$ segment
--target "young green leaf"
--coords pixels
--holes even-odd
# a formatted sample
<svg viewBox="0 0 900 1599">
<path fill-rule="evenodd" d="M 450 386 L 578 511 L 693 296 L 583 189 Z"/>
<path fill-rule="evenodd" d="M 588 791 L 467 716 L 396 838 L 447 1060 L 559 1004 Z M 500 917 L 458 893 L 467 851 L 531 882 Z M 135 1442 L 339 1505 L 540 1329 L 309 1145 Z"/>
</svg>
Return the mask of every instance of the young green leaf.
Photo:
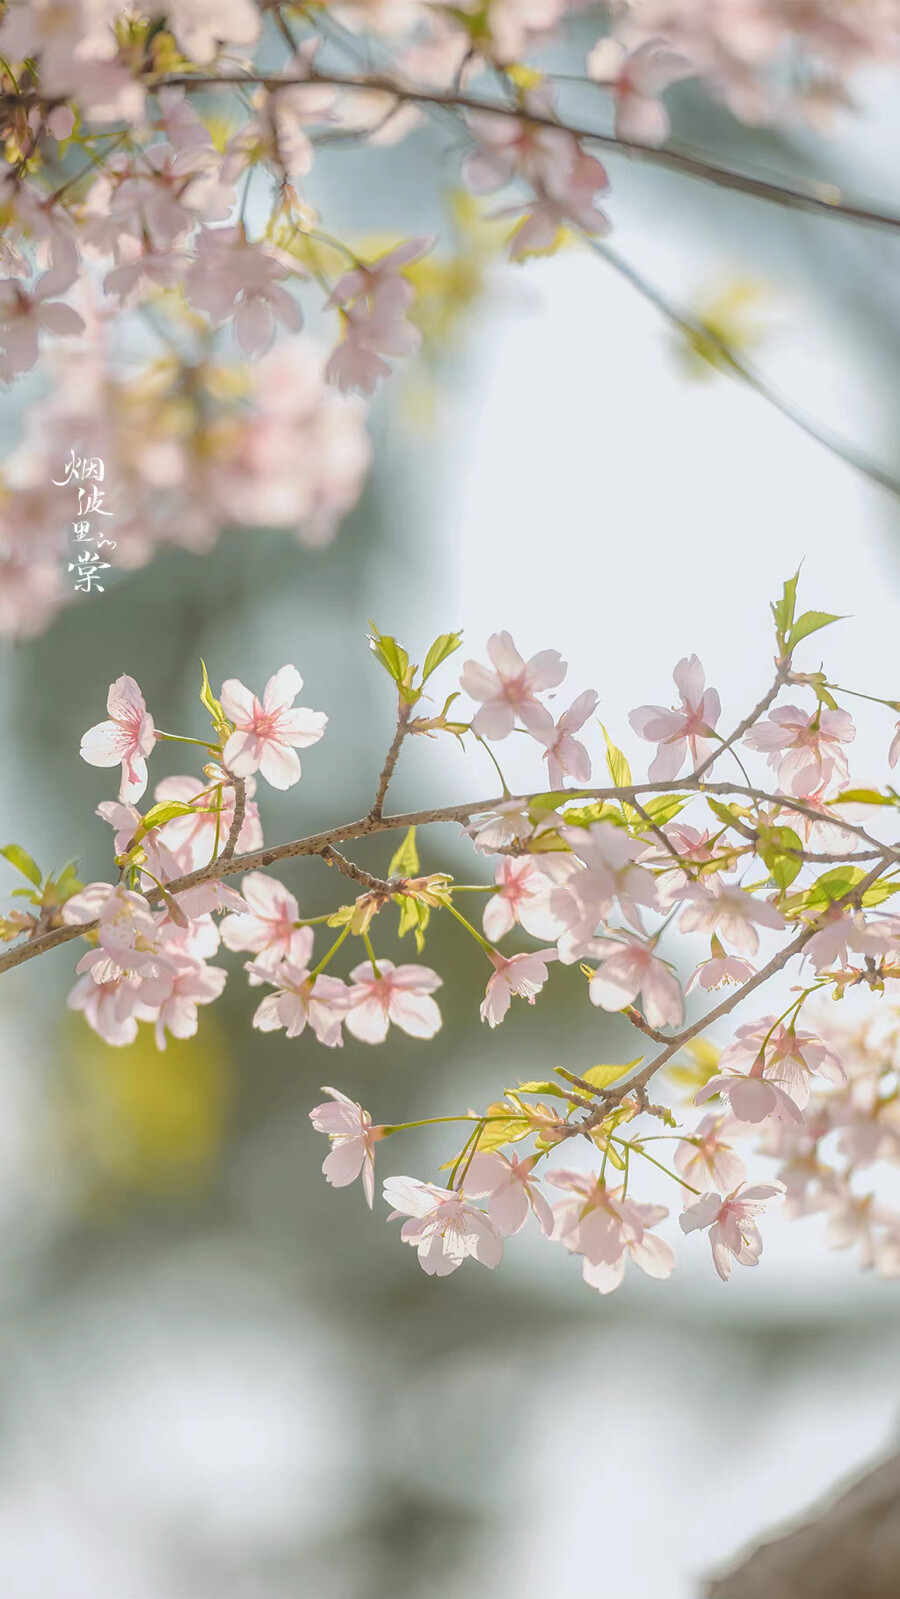
<svg viewBox="0 0 900 1599">
<path fill-rule="evenodd" d="M 422 670 L 422 676 L 421 680 L 423 684 L 444 661 L 462 645 L 462 632 L 442 634 L 433 642 L 427 653 Z"/>
<path fill-rule="evenodd" d="M 388 878 L 407 878 L 416 877 L 419 873 L 419 858 L 415 840 L 416 829 L 413 825 L 408 831 L 402 843 L 395 852 L 391 860 L 388 872 Z"/>
<path fill-rule="evenodd" d="M 835 622 L 845 618 L 834 614 L 815 611 L 809 611 L 800 616 L 791 627 L 788 643 L 791 650 L 803 639 Z"/>
<path fill-rule="evenodd" d="M 606 746 L 606 757 L 608 772 L 615 787 L 631 786 L 632 776 L 629 764 L 623 753 L 612 742 L 604 724 L 600 723 Z"/>
<path fill-rule="evenodd" d="M 41 887 L 42 879 L 41 870 L 31 856 L 20 846 L 16 844 L 10 844 L 0 849 L 0 853 L 20 872 L 32 883 L 37 887 Z"/>
<path fill-rule="evenodd" d="M 201 658 L 200 662 L 202 675 L 200 695 L 201 702 L 210 714 L 216 733 L 221 737 L 231 731 L 231 725 L 219 700 L 213 695 L 205 663 Z"/>
</svg>

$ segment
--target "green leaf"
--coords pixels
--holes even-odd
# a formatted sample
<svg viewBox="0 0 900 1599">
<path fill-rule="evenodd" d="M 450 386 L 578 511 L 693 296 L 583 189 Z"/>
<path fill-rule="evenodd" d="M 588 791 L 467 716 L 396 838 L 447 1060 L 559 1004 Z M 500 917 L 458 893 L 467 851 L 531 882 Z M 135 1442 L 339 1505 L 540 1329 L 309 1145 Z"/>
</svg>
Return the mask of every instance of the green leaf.
<svg viewBox="0 0 900 1599">
<path fill-rule="evenodd" d="M 781 599 L 770 606 L 773 614 L 779 639 L 785 641 L 793 623 L 796 600 L 796 591 L 800 572 L 799 567 L 794 576 L 785 582 Z"/>
<path fill-rule="evenodd" d="M 133 842 L 139 842 L 152 829 L 162 827 L 169 821 L 182 816 L 195 814 L 194 806 L 185 802 L 172 800 L 157 803 L 145 814 L 135 832 Z"/>
<path fill-rule="evenodd" d="M 678 815 L 688 802 L 687 797 L 664 794 L 650 797 L 643 802 L 643 808 L 654 823 L 659 826 L 664 825 Z"/>
<path fill-rule="evenodd" d="M 612 742 L 604 724 L 600 723 L 606 746 L 606 756 L 608 772 L 615 787 L 631 786 L 632 776 L 629 764 L 623 753 Z"/>
<path fill-rule="evenodd" d="M 897 797 L 893 795 L 885 795 L 874 789 L 859 788 L 855 789 L 849 789 L 826 801 L 828 805 L 835 805 L 843 803 L 857 803 L 869 805 L 892 806 L 897 803 Z"/>
<path fill-rule="evenodd" d="M 199 697 L 202 703 L 209 713 L 213 722 L 216 732 L 220 734 L 224 731 L 230 730 L 231 724 L 225 713 L 220 701 L 213 695 L 205 663 L 201 658 L 200 662 L 202 675 L 202 683 Z"/>
<path fill-rule="evenodd" d="M 477 1141 L 476 1148 L 478 1152 L 493 1152 L 499 1149 L 506 1143 L 519 1141 L 527 1136 L 532 1130 L 532 1123 L 528 1117 L 510 1115 L 509 1118 L 493 1120 L 485 1124 Z M 488 1107 L 489 1114 L 509 1108 L 501 1104 Z"/>
<path fill-rule="evenodd" d="M 434 641 L 427 653 L 422 671 L 422 680 L 423 684 L 444 661 L 462 645 L 462 632 L 442 634 Z"/>
<path fill-rule="evenodd" d="M 400 908 L 398 935 L 402 939 L 409 931 L 414 933 L 417 951 L 421 953 L 425 944 L 425 935 L 431 918 L 431 906 L 415 896 L 409 895 L 396 895 L 393 900 Z"/>
<path fill-rule="evenodd" d="M 599 821 L 608 821 L 619 826 L 624 826 L 624 818 L 621 810 L 616 806 L 608 802 L 595 801 L 591 805 L 581 808 L 567 809 L 563 814 L 565 822 L 571 826 L 588 828 L 592 823 Z"/>
<path fill-rule="evenodd" d="M 568 1096 L 565 1090 L 558 1085 L 548 1081 L 531 1081 L 518 1084 L 517 1093 L 523 1093 L 545 1095 L 567 1098 Z"/>
<path fill-rule="evenodd" d="M 600 1064 L 589 1068 L 580 1074 L 582 1080 L 597 1088 L 604 1089 L 620 1079 L 641 1062 L 642 1056 L 624 1064 Z"/>
<path fill-rule="evenodd" d="M 381 634 L 374 622 L 370 621 L 371 633 L 368 638 L 370 648 L 395 683 L 402 697 L 412 704 L 419 695 L 411 689 L 412 674 L 408 653 L 392 636 Z"/>
<path fill-rule="evenodd" d="M 817 611 L 804 612 L 791 627 L 788 641 L 789 647 L 792 651 L 800 641 L 819 630 L 845 617 Z"/>
<path fill-rule="evenodd" d="M 32 883 L 39 888 L 42 882 L 42 872 L 31 856 L 20 846 L 16 844 L 10 844 L 0 849 L 0 855 L 4 856 L 8 861 Z"/>
<path fill-rule="evenodd" d="M 900 883 L 879 882 L 875 884 L 864 893 L 861 899 L 862 906 L 867 907 L 879 904 L 896 893 L 900 891 Z"/>
<path fill-rule="evenodd" d="M 798 835 L 789 827 L 774 827 L 766 830 L 765 835 L 761 837 L 758 849 L 761 858 L 769 870 L 774 881 L 780 889 L 785 890 L 795 880 L 802 868 L 802 860 L 783 852 L 787 850 L 802 852 L 802 843 Z"/>
<path fill-rule="evenodd" d="M 416 827 L 411 825 L 402 843 L 393 855 L 389 866 L 388 877 L 412 878 L 418 875 L 420 864 L 415 839 Z"/>
<path fill-rule="evenodd" d="M 823 874 L 810 887 L 806 899 L 809 906 L 826 906 L 833 902 L 844 898 L 866 875 L 862 868 L 843 865 Z"/>
</svg>

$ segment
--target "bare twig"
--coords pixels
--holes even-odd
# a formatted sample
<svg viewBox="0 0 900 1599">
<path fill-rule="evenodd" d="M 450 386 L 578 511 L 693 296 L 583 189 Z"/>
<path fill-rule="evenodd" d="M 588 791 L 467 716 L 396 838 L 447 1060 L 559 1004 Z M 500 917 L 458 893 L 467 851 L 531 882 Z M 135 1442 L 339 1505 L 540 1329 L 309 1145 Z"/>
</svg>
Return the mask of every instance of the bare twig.
<svg viewBox="0 0 900 1599">
<path fill-rule="evenodd" d="M 581 141 L 623 156 L 771 203 L 817 215 L 843 218 L 850 221 L 900 232 L 900 215 L 842 197 L 840 190 L 830 184 L 807 188 L 755 177 L 723 167 L 682 150 L 630 141 L 529 109 L 525 109 L 455 91 L 443 92 L 419 87 L 379 74 L 345 74 L 315 69 L 304 75 L 249 73 L 238 76 L 214 76 L 198 74 L 167 74 L 148 86 L 153 90 L 174 85 L 187 89 L 224 89 L 246 85 L 275 89 L 312 84 L 394 95 L 397 100 L 452 111 L 485 112 L 538 126 L 565 130 Z"/>
<path fill-rule="evenodd" d="M 401 888 L 403 879 L 387 880 L 379 878 L 369 873 L 344 857 L 332 845 L 326 845 L 320 852 L 321 857 L 327 864 L 336 866 L 344 875 L 365 887 L 371 892 L 388 899 Z"/>
<path fill-rule="evenodd" d="M 388 789 L 399 755 L 402 743 L 408 731 L 411 706 L 401 699 L 398 708 L 396 731 L 379 778 L 376 794 L 369 815 L 374 821 L 381 821 L 383 814 L 383 808 Z"/>
<path fill-rule="evenodd" d="M 232 821 L 228 837 L 219 857 L 219 862 L 228 862 L 233 858 L 239 837 L 245 821 L 246 805 L 246 780 L 228 773 L 234 788 L 234 808 Z"/>
</svg>

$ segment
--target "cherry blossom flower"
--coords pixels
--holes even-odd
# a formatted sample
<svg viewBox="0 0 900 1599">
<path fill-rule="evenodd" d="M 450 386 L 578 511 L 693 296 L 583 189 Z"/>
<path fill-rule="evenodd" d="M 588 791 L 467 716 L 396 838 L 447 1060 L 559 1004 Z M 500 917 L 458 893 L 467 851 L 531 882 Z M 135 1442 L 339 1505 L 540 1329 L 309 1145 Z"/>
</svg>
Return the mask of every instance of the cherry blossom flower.
<svg viewBox="0 0 900 1599">
<path fill-rule="evenodd" d="M 696 1095 L 694 1103 L 698 1105 L 718 1094 L 727 1100 L 736 1119 L 748 1123 L 756 1123 L 771 1119 L 801 1124 L 804 1116 L 793 1096 L 784 1089 L 779 1081 L 770 1079 L 755 1071 L 747 1075 L 733 1071 L 714 1075 Z"/>
<path fill-rule="evenodd" d="M 172 818 L 161 830 L 161 839 L 167 848 L 183 856 L 185 872 L 206 865 L 221 849 L 229 835 L 234 817 L 234 785 L 220 765 L 212 761 L 205 769 L 207 775 L 205 781 L 189 775 L 169 777 L 156 784 L 153 797 L 157 803 L 175 801 L 192 806 L 192 814 Z M 256 782 L 252 775 L 245 778 L 245 815 L 235 846 L 238 853 L 254 851 L 262 847 L 263 839 L 258 806 L 255 802 Z"/>
<path fill-rule="evenodd" d="M 639 737 L 658 744 L 657 753 L 648 770 L 650 781 L 667 781 L 678 777 L 689 751 L 694 769 L 714 751 L 716 741 L 713 734 L 722 709 L 716 689 L 706 689 L 703 667 L 696 655 L 681 659 L 672 676 L 681 695 L 681 707 L 673 709 L 656 706 L 642 706 L 628 714 L 630 725 Z"/>
<path fill-rule="evenodd" d="M 845 1081 L 844 1070 L 836 1050 L 815 1033 L 794 1027 L 787 1027 L 770 1015 L 755 1023 L 745 1024 L 737 1028 L 733 1041 L 721 1052 L 720 1065 L 725 1071 L 739 1070 L 743 1067 L 759 1070 L 779 1081 L 802 1110 L 808 1101 L 810 1076 L 817 1075 L 837 1086 Z"/>
<path fill-rule="evenodd" d="M 551 1185 L 569 1191 L 574 1197 L 557 1203 L 554 1207 L 555 1235 L 571 1252 L 583 1254 L 591 1265 L 606 1264 L 613 1265 L 618 1262 L 628 1242 L 641 1243 L 644 1233 L 644 1221 L 641 1207 L 631 1200 L 624 1198 L 622 1189 L 609 1189 L 597 1175 L 561 1167 L 548 1172 L 545 1178 Z"/>
<path fill-rule="evenodd" d="M 288 959 L 296 966 L 305 967 L 311 958 L 314 940 L 313 928 L 298 926 L 299 910 L 296 898 L 277 880 L 261 872 L 245 874 L 242 884 L 242 891 L 248 913 L 225 916 L 220 927 L 222 939 L 228 949 L 239 951 L 249 951 L 260 957 L 254 965 L 272 970 L 282 959 Z"/>
<path fill-rule="evenodd" d="M 587 57 L 587 68 L 590 78 L 611 88 L 615 98 L 615 132 L 618 139 L 647 144 L 663 144 L 670 130 L 669 118 L 659 96 L 669 85 L 692 75 L 695 69 L 691 60 L 670 48 L 664 39 L 648 39 L 630 53 L 616 40 L 606 37 L 596 45 Z"/>
<path fill-rule="evenodd" d="M 383 1126 L 373 1127 L 369 1113 L 338 1090 L 325 1086 L 322 1091 L 330 1096 L 332 1102 L 319 1105 L 308 1113 L 315 1130 L 328 1134 L 332 1148 L 321 1167 L 326 1179 L 334 1187 L 348 1186 L 360 1175 L 368 1207 L 372 1210 L 374 1198 L 374 1144 L 383 1137 Z"/>
<path fill-rule="evenodd" d="M 556 949 L 544 949 L 520 954 L 507 958 L 494 949 L 489 954 L 495 970 L 487 985 L 484 999 L 480 1008 L 481 1018 L 493 1028 L 501 1023 L 507 1012 L 514 994 L 526 999 L 529 1004 L 534 1004 L 536 996 L 541 990 L 548 977 L 547 964 L 558 957 Z"/>
<path fill-rule="evenodd" d="M 103 767 L 121 764 L 122 770 L 119 798 L 122 802 L 132 803 L 142 796 L 147 786 L 147 758 L 156 744 L 156 731 L 141 691 L 134 679 L 123 674 L 110 687 L 107 700 L 108 720 L 89 729 L 81 740 L 80 755 L 89 764 Z"/>
<path fill-rule="evenodd" d="M 710 829 L 699 830 L 685 823 L 675 823 L 664 826 L 661 830 L 671 845 L 670 851 L 654 840 L 639 858 L 643 862 L 664 868 L 655 879 L 659 908 L 666 910 L 681 898 L 685 889 L 694 885 L 696 878 L 685 868 L 690 865 L 705 865 L 714 859 L 716 852 L 716 843 Z M 703 883 L 712 888 L 719 872 L 708 870 L 703 873 Z M 672 865 L 673 853 L 685 863 L 685 867 Z M 723 859 L 722 868 L 728 863 Z"/>
<path fill-rule="evenodd" d="M 784 929 L 784 918 L 775 906 L 748 893 L 737 885 L 726 885 L 720 881 L 708 887 L 697 884 L 683 891 L 682 898 L 691 902 L 681 914 L 680 925 L 683 932 L 716 932 L 744 954 L 755 954 L 760 946 L 755 924 L 774 929 Z"/>
<path fill-rule="evenodd" d="M 275 968 L 264 962 L 252 963 L 247 967 L 251 982 L 262 982 L 274 985 L 274 992 L 265 996 L 254 1014 L 253 1027 L 265 1032 L 284 1029 L 288 1038 L 298 1037 L 309 1024 L 318 1041 L 327 1047 L 340 1047 L 343 1043 L 341 1028 L 346 1018 L 348 999 L 347 986 L 342 980 L 323 974 L 312 977 L 307 967 L 292 959 L 283 959 Z"/>
<path fill-rule="evenodd" d="M 707 991 L 714 991 L 724 986 L 740 984 L 754 975 L 755 969 L 751 962 L 742 957 L 727 955 L 722 946 L 718 944 L 718 949 L 714 949 L 710 958 L 700 962 L 691 974 L 685 984 L 685 995 L 698 986 Z"/>
<path fill-rule="evenodd" d="M 478 735 L 493 741 L 503 739 L 513 731 L 517 717 L 527 726 L 541 708 L 536 693 L 558 687 L 565 677 L 567 666 L 555 650 L 541 651 L 526 662 L 519 653 L 509 632 L 493 634 L 488 640 L 487 651 L 493 670 L 471 660 L 465 662 L 460 677 L 462 690 L 481 704 L 472 721 L 472 729 Z"/>
<path fill-rule="evenodd" d="M 127 974 L 102 982 L 95 981 L 93 972 L 86 972 L 78 980 L 68 995 L 67 1004 L 70 1009 L 82 1012 L 87 1023 L 104 1041 L 114 1047 L 124 1047 L 134 1042 L 138 1032 L 137 1008 L 150 997 L 164 998 L 169 986 L 162 976 L 152 979 L 153 988 L 137 974 Z"/>
<path fill-rule="evenodd" d="M 821 926 L 804 945 L 804 955 L 810 960 L 818 973 L 838 962 L 845 967 L 849 965 L 851 952 L 867 955 L 881 955 L 890 947 L 890 937 L 886 927 L 868 923 L 862 913 L 832 905 L 824 915 Z"/>
<path fill-rule="evenodd" d="M 268 682 L 261 702 L 238 679 L 229 679 L 222 686 L 220 701 L 235 730 L 228 739 L 223 750 L 223 764 L 234 776 L 246 777 L 258 771 L 275 789 L 286 790 L 301 779 L 301 765 L 295 749 L 311 747 L 321 739 L 328 719 L 325 714 L 302 707 L 294 708 L 293 702 L 304 683 L 296 667 L 288 665 L 281 668 Z"/>
<path fill-rule="evenodd" d="M 153 1022 L 157 1048 L 165 1051 L 167 1030 L 175 1038 L 184 1039 L 194 1036 L 198 1028 L 198 1006 L 211 1003 L 220 996 L 226 984 L 227 972 L 222 968 L 208 965 L 202 960 L 180 960 L 169 979 L 168 990 L 164 998 L 157 998 L 153 1004 L 148 1004 L 146 994 L 141 995 L 135 1012 L 140 1019 Z"/>
<path fill-rule="evenodd" d="M 610 1012 L 618 1011 L 631 1004 L 641 993 L 646 1020 L 652 1027 L 679 1026 L 683 1019 L 683 1001 L 680 985 L 670 967 L 654 954 L 651 945 L 632 934 L 623 932 L 593 950 L 602 962 L 590 979 L 589 990 L 592 1003 Z"/>
<path fill-rule="evenodd" d="M 166 0 L 165 6 L 154 5 L 149 8 L 152 13 L 164 10 L 167 22 L 185 53 L 191 60 L 201 65 L 211 64 L 222 46 L 245 48 L 254 44 L 259 36 L 262 24 L 259 8 L 250 0 Z"/>
<path fill-rule="evenodd" d="M 32 368 L 38 359 L 40 332 L 46 332 L 58 336 L 74 336 L 85 331 L 84 319 L 70 306 L 57 298 L 73 284 L 74 272 L 52 269 L 38 278 L 33 288 L 28 292 L 15 277 L 0 281 L 0 379 L 8 382 Z"/>
<path fill-rule="evenodd" d="M 714 1265 L 721 1279 L 727 1281 L 732 1271 L 732 1258 L 743 1266 L 757 1266 L 762 1250 L 762 1240 L 754 1219 L 771 1201 L 784 1195 L 784 1185 L 778 1182 L 750 1186 L 740 1185 L 723 1198 L 719 1192 L 707 1192 L 682 1212 L 679 1221 L 684 1233 L 708 1228 Z"/>
<path fill-rule="evenodd" d="M 469 1203 L 463 1193 L 438 1187 L 406 1176 L 386 1180 L 383 1190 L 385 1200 L 392 1208 L 389 1220 L 408 1216 L 401 1229 L 401 1240 L 417 1248 L 420 1265 L 428 1275 L 446 1276 L 454 1272 L 468 1256 L 493 1270 L 502 1258 L 502 1238 L 494 1223 L 485 1212 Z"/>
<path fill-rule="evenodd" d="M 409 240 L 367 265 L 360 263 L 337 281 L 325 308 L 340 308 L 343 325 L 343 340 L 332 354 L 326 368 L 326 378 L 346 393 L 355 389 L 367 396 L 373 392 L 380 378 L 390 376 L 391 370 L 382 357 L 386 355 L 413 355 L 420 345 L 421 333 L 405 316 L 415 294 L 402 270 L 423 257 L 433 246 L 435 237 L 428 235 Z"/>
<path fill-rule="evenodd" d="M 299 304 L 281 283 L 288 274 L 263 247 L 249 243 L 241 225 L 232 228 L 202 229 L 195 243 L 195 259 L 185 275 L 187 296 L 195 307 L 206 312 L 217 326 L 232 320 L 237 343 L 246 356 L 261 356 L 269 349 L 275 337 L 276 321 L 280 322 L 291 332 L 298 332 L 303 324 Z"/>
<path fill-rule="evenodd" d="M 589 782 L 591 774 L 591 761 L 585 746 L 573 736 L 594 713 L 599 699 L 595 691 L 589 690 L 578 696 L 569 709 L 555 722 L 550 711 L 541 705 L 529 712 L 528 730 L 535 739 L 546 747 L 544 757 L 548 764 L 548 781 L 551 791 L 562 788 L 565 778 L 570 777 L 577 783 L 584 784 Z"/>
<path fill-rule="evenodd" d="M 515 1235 L 524 1226 L 530 1211 L 534 1214 L 543 1234 L 550 1238 L 554 1227 L 553 1211 L 542 1193 L 533 1171 L 541 1156 L 534 1154 L 520 1160 L 514 1152 L 508 1157 L 500 1153 L 475 1154 L 464 1177 L 466 1192 L 472 1197 L 489 1196 L 488 1213 L 503 1237 Z"/>
<path fill-rule="evenodd" d="M 642 854 L 642 843 L 630 838 L 625 830 L 607 822 L 596 822 L 587 828 L 563 827 L 562 836 L 584 868 L 571 874 L 566 882 L 551 892 L 550 907 L 566 928 L 558 941 L 559 957 L 567 965 L 586 953 L 600 923 L 610 914 L 616 900 L 631 924 L 640 927 L 637 905 L 655 908 L 657 904 L 656 883 L 647 868 L 634 863 Z"/>
<path fill-rule="evenodd" d="M 499 804 L 495 810 L 485 812 L 465 830 L 470 836 L 476 850 L 483 854 L 492 854 L 514 843 L 520 843 L 531 837 L 535 830 L 535 825 L 531 818 L 527 801 L 512 798 Z"/>
<path fill-rule="evenodd" d="M 554 886 L 566 880 L 578 868 L 572 857 L 553 852 L 544 856 L 504 856 L 499 859 L 495 868 L 495 879 L 499 891 L 489 899 L 483 914 L 483 930 L 489 941 L 496 942 L 518 924 L 534 938 L 556 938 L 564 929 L 550 907 L 550 897 Z"/>
<path fill-rule="evenodd" d="M 843 746 L 855 740 L 855 729 L 848 711 L 820 706 L 812 713 L 807 713 L 795 706 L 789 705 L 776 708 L 744 735 L 744 743 L 748 748 L 766 753 L 768 764 L 776 773 L 778 785 L 784 791 L 800 799 L 832 782 L 846 783 L 850 771 Z"/>
<path fill-rule="evenodd" d="M 715 1188 L 721 1192 L 730 1192 L 746 1180 L 746 1168 L 743 1160 L 723 1136 L 730 1126 L 727 1119 L 714 1113 L 705 1116 L 690 1136 L 682 1139 L 678 1144 L 674 1159 L 675 1168 L 685 1181 L 702 1192 Z M 686 1190 L 685 1204 L 691 1204 Z"/>
<path fill-rule="evenodd" d="M 150 977 L 175 968 L 165 948 L 165 929 L 161 919 L 157 919 L 144 896 L 120 885 L 90 884 L 64 905 L 64 918 L 69 925 L 98 917 L 98 946 L 81 958 L 76 967 L 78 974 L 90 970 L 96 982 L 112 980 L 123 973 L 144 973 Z"/>
<path fill-rule="evenodd" d="M 585 1255 L 582 1267 L 582 1276 L 585 1283 L 603 1295 L 610 1293 L 620 1286 L 624 1278 L 626 1264 L 629 1259 L 646 1275 L 657 1280 L 666 1280 L 671 1274 L 675 1265 L 674 1251 L 666 1241 L 651 1233 L 649 1228 L 669 1216 L 666 1206 L 635 1203 L 632 1208 L 639 1215 L 643 1230 L 641 1238 L 625 1237 L 623 1250 L 615 1262 L 600 1260 L 592 1264 Z"/>
<path fill-rule="evenodd" d="M 133 849 L 136 830 L 143 825 L 142 815 L 136 806 L 123 804 L 115 801 L 104 801 L 97 807 L 96 814 L 115 829 L 114 848 L 117 857 L 125 856 Z M 156 880 L 170 880 L 179 874 L 181 863 L 162 839 L 160 828 L 149 828 L 140 841 L 140 849 L 143 853 L 142 864 Z"/>
<path fill-rule="evenodd" d="M 369 960 L 351 970 L 352 985 L 348 993 L 347 1029 L 359 1040 L 371 1044 L 383 1043 L 391 1023 L 412 1037 L 424 1039 L 433 1037 L 442 1025 L 440 1010 L 431 995 L 442 985 L 442 979 L 430 968 L 414 964 L 396 966 L 390 960 L 378 960 L 376 968 Z"/>
</svg>

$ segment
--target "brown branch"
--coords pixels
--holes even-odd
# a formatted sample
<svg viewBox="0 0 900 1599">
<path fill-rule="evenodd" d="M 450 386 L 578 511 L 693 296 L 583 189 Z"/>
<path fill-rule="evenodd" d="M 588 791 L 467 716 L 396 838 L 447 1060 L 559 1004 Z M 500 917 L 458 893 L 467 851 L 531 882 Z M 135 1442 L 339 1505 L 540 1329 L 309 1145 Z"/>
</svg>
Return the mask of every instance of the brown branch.
<svg viewBox="0 0 900 1599">
<path fill-rule="evenodd" d="M 399 890 L 403 880 L 385 880 L 370 874 L 342 855 L 332 845 L 327 845 L 320 852 L 321 858 L 327 864 L 336 866 L 344 875 L 365 887 L 370 891 L 386 899 Z"/>
<path fill-rule="evenodd" d="M 789 659 L 777 663 L 776 677 L 770 688 L 753 709 L 740 723 L 728 738 L 722 741 L 716 748 L 691 774 L 693 781 L 700 781 L 707 770 L 751 728 L 769 708 L 786 682 L 790 666 Z"/>
<path fill-rule="evenodd" d="M 397 726 L 393 740 L 386 757 L 379 779 L 375 797 L 369 815 L 372 820 L 381 822 L 383 814 L 383 808 L 389 785 L 395 769 L 403 741 L 408 731 L 408 727 L 412 706 L 401 699 L 398 705 Z"/>
<path fill-rule="evenodd" d="M 238 840 L 244 824 L 246 811 L 246 780 L 242 778 L 233 776 L 228 774 L 234 788 L 234 808 L 232 822 L 226 842 L 218 858 L 219 862 L 229 862 L 233 858 Z"/>
<path fill-rule="evenodd" d="M 711 1011 L 679 1033 L 668 1038 L 664 1049 L 631 1078 L 605 1091 L 601 1102 L 578 1130 L 587 1134 L 607 1116 L 623 1097 L 632 1092 L 642 1092 L 653 1076 L 688 1042 L 705 1030 L 710 1025 L 733 1010 L 741 1001 L 787 965 L 794 955 L 801 953 L 806 944 L 822 926 L 826 912 L 806 927 L 762 968 Z M 859 884 L 835 900 L 832 904 L 848 907 L 859 904 L 864 894 L 888 867 L 890 861 L 885 856 Z"/>
<path fill-rule="evenodd" d="M 508 794 L 484 800 L 388 816 L 374 816 L 371 812 L 361 819 L 304 838 L 213 861 L 166 884 L 166 893 L 175 895 L 199 884 L 237 873 L 268 868 L 278 862 L 296 857 L 321 855 L 328 846 L 386 832 L 443 822 L 467 823 L 473 816 L 496 809 L 510 799 Z M 821 814 L 794 798 L 728 782 L 696 783 L 690 778 L 657 783 L 648 782 L 624 786 L 572 790 L 572 802 L 582 799 L 634 803 L 640 794 L 679 793 L 745 795 L 755 800 L 785 808 L 821 821 Z M 47 951 L 97 928 L 95 922 L 61 927 L 14 947 L 0 958 L 0 973 L 10 970 Z M 900 848 L 883 844 L 855 825 L 841 821 L 837 824 L 872 847 L 869 852 L 859 851 L 852 855 L 804 852 L 804 860 L 830 863 L 875 858 L 900 865 Z M 524 805 L 544 796 L 543 790 L 520 797 Z M 162 892 L 155 888 L 145 896 L 151 904 L 159 902 Z"/>
<path fill-rule="evenodd" d="M 189 89 L 216 89 L 257 85 L 272 90 L 311 84 L 394 95 L 397 100 L 454 111 L 485 112 L 542 127 L 565 130 L 579 140 L 632 159 L 775 204 L 816 215 L 837 216 L 853 222 L 900 231 L 900 215 L 842 198 L 839 190 L 829 184 L 807 189 L 739 173 L 681 150 L 630 141 L 576 124 L 561 121 L 550 115 L 490 101 L 456 91 L 442 92 L 400 83 L 389 77 L 373 74 L 354 75 L 312 70 L 306 76 L 248 73 L 237 77 L 170 73 L 147 85 L 151 92 L 170 85 Z"/>
</svg>

